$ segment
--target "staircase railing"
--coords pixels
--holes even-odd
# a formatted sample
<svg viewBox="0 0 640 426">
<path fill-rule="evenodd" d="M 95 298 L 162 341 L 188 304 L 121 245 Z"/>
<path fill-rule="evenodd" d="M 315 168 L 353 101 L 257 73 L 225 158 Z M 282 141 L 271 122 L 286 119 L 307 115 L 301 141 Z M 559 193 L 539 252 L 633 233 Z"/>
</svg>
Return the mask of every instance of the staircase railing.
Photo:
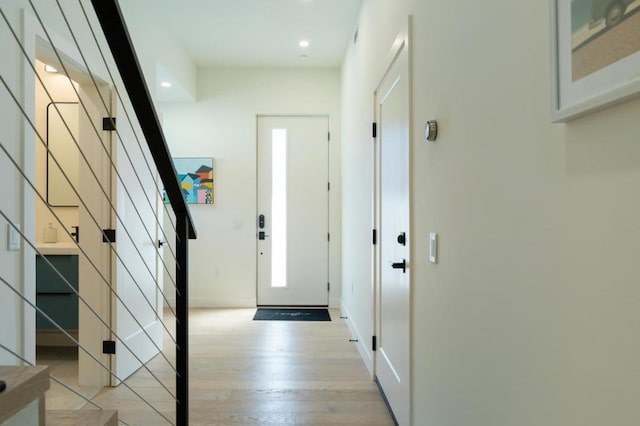
<svg viewBox="0 0 640 426">
<path fill-rule="evenodd" d="M 176 384 L 176 420 L 178 425 L 188 425 L 188 239 L 196 239 L 196 231 L 177 176 L 146 82 L 120 9 L 116 0 L 92 0 L 93 6 L 102 28 L 150 150 L 176 217 L 176 337 L 177 344 L 176 353 L 176 367 L 177 371 Z"/>
<path fill-rule="evenodd" d="M 143 407 L 170 424 L 187 425 L 189 418 L 189 341 L 188 336 L 189 240 L 196 238 L 196 230 L 144 76 L 117 0 L 91 0 L 92 10 L 87 1 L 69 2 L 36 2 L 28 0 L 29 7 L 19 0 L 0 3 L 0 42 L 4 58 L 0 68 L 0 102 L 4 120 L 0 130 L 0 165 L 3 176 L 15 197 L 0 197 L 0 223 L 8 236 L 7 259 L 11 256 L 11 268 L 0 269 L 0 297 L 16 301 L 15 318 L 22 316 L 24 323 L 15 327 L 26 336 L 0 339 L 0 355 L 20 365 L 33 365 L 36 350 L 27 347 L 32 339 L 28 334 L 40 324 L 64 339 L 66 344 L 75 347 L 101 376 L 101 383 L 122 384 Z M 39 209 L 62 230 L 58 233 L 79 256 L 83 271 L 88 270 L 93 278 L 88 284 L 104 299 L 97 300 L 79 288 L 77 275 L 74 283 L 67 272 L 50 261 L 34 225 L 25 223 L 38 214 L 29 211 Z M 71 326 L 55 319 L 70 312 L 49 312 L 40 302 L 35 289 L 36 263 L 58 283 L 59 288 L 43 294 L 52 298 L 64 294 L 75 301 L 75 321 L 83 315 L 100 331 L 100 336 L 90 336 L 90 345 L 83 345 L 78 324 Z M 38 55 L 52 59 L 60 68 L 57 74 L 76 95 L 80 119 L 92 123 L 83 142 L 72 130 L 73 123 L 63 117 L 60 103 L 48 90 L 42 76 Z M 73 182 L 71 170 L 59 161 L 59 156 L 49 145 L 48 126 L 45 134 L 37 121 L 34 104 L 39 92 L 74 149 L 78 149 L 80 184 Z M 50 167 L 59 169 L 62 183 L 70 188 L 81 221 L 85 218 L 81 241 L 78 223 L 66 224 L 60 208 L 50 201 L 48 181 L 46 191 L 41 189 L 41 164 L 34 166 L 36 154 L 46 158 L 47 175 Z M 154 379 L 175 403 L 175 414 L 164 406 L 157 406 L 126 380 L 131 373 L 122 376 L 112 365 L 116 344 L 120 353 L 128 353 L 135 368 Z M 119 408 L 96 402 L 81 389 L 52 376 L 52 380 L 86 402 L 100 409 Z M 95 103 L 86 107 L 74 79 L 79 69 L 83 71 Z M 123 129 L 128 120 L 129 128 L 121 135 L 112 116 L 114 104 L 124 106 Z M 153 371 L 154 354 L 158 354 L 164 370 L 175 376 L 175 395 L 165 375 Z M 114 316 L 127 317 L 136 331 L 119 336 Z M 128 341 L 135 334 L 150 347 L 145 354 L 135 353 Z M 175 287 L 175 313 L 164 291 L 163 276 Z M 175 314 L 175 332 L 169 329 L 162 319 L 165 308 Z M 167 349 L 175 349 L 175 365 L 163 349 L 162 336 L 170 343 Z M 124 301 L 120 294 L 118 274 L 122 275 L 129 298 Z M 81 188 L 88 180 L 95 189 L 87 198 Z M 165 263 L 162 243 L 167 242 L 172 258 Z M 74 51 L 71 60 L 59 50 L 60 44 Z M 99 63 L 99 73 L 91 72 L 92 59 Z M 85 150 L 86 138 L 95 143 L 90 152 Z M 97 126 L 93 120 L 97 114 L 105 120 Z M 18 199 L 23 199 L 25 208 L 14 208 Z M 93 36 L 91 40 L 78 40 L 78 34 Z M 145 319 L 138 319 L 136 310 L 145 312 Z M 103 98 L 102 87 L 108 87 L 109 95 Z M 167 213 L 171 226 L 166 225 L 163 207 Z M 136 222 L 134 229 L 128 229 L 128 222 Z M 129 209 L 123 214 L 120 201 Z M 110 58 L 104 44 L 105 39 L 111 53 Z M 90 44 L 92 52 L 82 52 Z M 126 415 L 118 421 L 126 425 Z M 156 328 L 147 330 L 149 322 Z M 147 247 L 140 249 L 139 240 Z M 127 254 L 119 252 L 127 246 Z M 126 188 L 136 186 L 132 193 Z"/>
</svg>

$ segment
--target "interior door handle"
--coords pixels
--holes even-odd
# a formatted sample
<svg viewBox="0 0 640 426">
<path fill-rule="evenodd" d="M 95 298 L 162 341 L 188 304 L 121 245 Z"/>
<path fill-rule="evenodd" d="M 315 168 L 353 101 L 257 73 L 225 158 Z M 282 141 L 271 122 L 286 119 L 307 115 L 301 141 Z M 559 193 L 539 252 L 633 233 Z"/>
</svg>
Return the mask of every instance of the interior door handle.
<svg viewBox="0 0 640 426">
<path fill-rule="evenodd" d="M 395 269 L 402 269 L 403 273 L 406 273 L 406 260 L 404 259 L 403 258 L 402 262 L 395 262 L 391 264 L 392 268 Z"/>
<path fill-rule="evenodd" d="M 259 231 L 258 234 L 258 239 L 261 240 L 266 240 L 264 239 L 270 236 L 263 231 Z"/>
</svg>

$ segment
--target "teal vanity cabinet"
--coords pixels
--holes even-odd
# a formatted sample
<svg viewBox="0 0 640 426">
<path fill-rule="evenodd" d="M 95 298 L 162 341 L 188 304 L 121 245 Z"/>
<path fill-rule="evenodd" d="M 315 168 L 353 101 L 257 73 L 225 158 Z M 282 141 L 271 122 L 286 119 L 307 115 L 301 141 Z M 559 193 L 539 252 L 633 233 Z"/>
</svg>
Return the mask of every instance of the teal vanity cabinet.
<svg viewBox="0 0 640 426">
<path fill-rule="evenodd" d="M 36 256 L 36 305 L 62 327 L 66 330 L 76 332 L 78 328 L 78 297 L 63 280 L 47 263 L 41 256 Z M 68 281 L 74 289 L 78 290 L 78 255 L 46 255 L 45 257 Z M 59 331 L 54 325 L 40 314 L 36 312 L 36 327 L 38 331 Z"/>
</svg>

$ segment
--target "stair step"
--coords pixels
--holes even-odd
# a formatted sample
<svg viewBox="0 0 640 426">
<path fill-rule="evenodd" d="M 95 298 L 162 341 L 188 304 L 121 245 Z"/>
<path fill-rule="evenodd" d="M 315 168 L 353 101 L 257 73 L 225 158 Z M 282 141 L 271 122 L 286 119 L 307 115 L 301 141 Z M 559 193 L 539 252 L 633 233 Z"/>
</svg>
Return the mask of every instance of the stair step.
<svg viewBox="0 0 640 426">
<path fill-rule="evenodd" d="M 0 379 L 6 382 L 6 389 L 0 393 L 0 423 L 10 418 L 21 410 L 33 401 L 40 399 L 49 388 L 49 371 L 47 366 L 35 366 L 31 367 L 23 366 L 0 366 Z"/>
<path fill-rule="evenodd" d="M 117 426 L 118 420 L 117 411 L 113 410 L 46 410 L 46 426 Z"/>
</svg>

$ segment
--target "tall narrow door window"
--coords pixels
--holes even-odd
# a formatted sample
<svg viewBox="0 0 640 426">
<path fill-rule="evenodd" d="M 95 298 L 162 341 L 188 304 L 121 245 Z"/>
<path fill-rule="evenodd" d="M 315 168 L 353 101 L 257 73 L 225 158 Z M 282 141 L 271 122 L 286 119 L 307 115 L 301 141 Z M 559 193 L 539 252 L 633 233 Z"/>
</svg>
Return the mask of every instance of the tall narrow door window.
<svg viewBox="0 0 640 426">
<path fill-rule="evenodd" d="M 287 129 L 272 129 L 272 198 L 271 202 L 272 234 L 271 287 L 287 287 Z"/>
</svg>

